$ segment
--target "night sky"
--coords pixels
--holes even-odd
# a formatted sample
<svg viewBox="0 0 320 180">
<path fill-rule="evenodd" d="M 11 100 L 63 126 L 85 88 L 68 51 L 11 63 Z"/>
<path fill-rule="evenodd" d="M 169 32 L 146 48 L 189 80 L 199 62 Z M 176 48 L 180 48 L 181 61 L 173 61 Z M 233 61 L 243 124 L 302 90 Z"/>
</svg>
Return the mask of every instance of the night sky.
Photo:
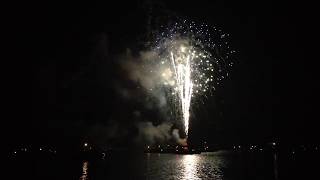
<svg viewBox="0 0 320 180">
<path fill-rule="evenodd" d="M 85 138 L 95 138 L 100 141 L 121 145 L 130 143 L 130 139 L 137 131 L 133 128 L 132 110 L 143 105 L 120 98 L 114 84 L 123 83 L 123 76 L 117 67 L 116 56 L 125 52 L 127 48 L 140 48 L 139 42 L 146 34 L 147 4 L 143 1 L 117 1 L 113 3 L 107 2 L 99 4 L 88 4 L 79 2 L 72 4 L 15 4 L 7 15 L 5 39 L 4 76 L 3 95 L 5 111 L 2 120 L 6 141 L 11 145 L 22 143 L 65 143 L 81 141 Z M 186 2 L 154 1 L 157 7 L 154 11 L 155 15 L 161 14 L 177 15 L 219 27 L 231 35 L 231 43 L 238 53 L 234 61 L 235 65 L 230 72 L 231 76 L 222 84 L 202 108 L 195 110 L 196 117 L 191 122 L 192 139 L 199 142 L 203 140 L 213 143 L 235 143 L 280 141 L 285 142 L 317 142 L 318 96 L 317 36 L 318 32 L 313 28 L 317 25 L 315 13 L 309 4 L 280 3 L 269 1 L 236 2 L 226 1 L 194 1 Z M 114 127 L 119 127 L 115 135 L 110 133 L 104 138 L 100 131 L 109 131 Z M 154 112 L 145 112 L 153 116 Z M 130 87 L 129 83 L 125 86 Z"/>
</svg>

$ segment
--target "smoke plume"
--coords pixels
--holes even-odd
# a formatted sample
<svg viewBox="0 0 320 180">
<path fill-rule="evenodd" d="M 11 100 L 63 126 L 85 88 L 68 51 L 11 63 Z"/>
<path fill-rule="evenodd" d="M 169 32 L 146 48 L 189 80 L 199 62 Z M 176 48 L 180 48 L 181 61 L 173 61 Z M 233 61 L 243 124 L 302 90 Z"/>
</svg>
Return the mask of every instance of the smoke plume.
<svg viewBox="0 0 320 180">
<path fill-rule="evenodd" d="M 159 125 L 155 126 L 151 123 L 153 122 L 139 122 L 137 125 L 138 130 L 139 134 L 138 135 L 137 140 L 145 142 L 148 144 L 163 143 L 168 141 L 172 138 L 171 133 L 172 124 L 170 123 L 163 123 Z"/>
<path fill-rule="evenodd" d="M 185 138 L 181 138 L 179 132 L 179 130 L 177 129 L 173 129 L 172 134 L 175 141 L 179 144 L 183 146 L 186 146 L 187 144 L 187 139 Z"/>
</svg>

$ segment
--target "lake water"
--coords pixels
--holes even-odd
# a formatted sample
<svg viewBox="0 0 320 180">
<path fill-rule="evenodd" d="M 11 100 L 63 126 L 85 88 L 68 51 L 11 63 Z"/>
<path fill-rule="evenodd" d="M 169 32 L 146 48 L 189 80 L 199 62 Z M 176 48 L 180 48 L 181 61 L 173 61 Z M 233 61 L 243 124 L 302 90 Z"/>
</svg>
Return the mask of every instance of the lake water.
<svg viewBox="0 0 320 180">
<path fill-rule="evenodd" d="M 36 158 L 12 161 L 11 165 L 12 167 L 10 172 L 13 179 L 60 179 L 58 180 L 67 179 L 94 180 L 121 179 L 154 180 L 198 180 L 203 179 L 226 180 L 247 180 L 254 179 L 261 180 L 284 179 L 279 177 L 278 162 L 278 158 L 275 154 L 259 152 L 255 153 L 232 153 L 220 151 L 222 152 L 205 153 L 190 155 L 166 154 L 159 154 L 155 153 L 147 154 L 133 154 L 121 153 L 106 156 L 104 160 L 76 160 L 60 158 Z M 292 176 L 290 179 L 298 178 L 300 176 Z M 289 172 L 293 174 L 296 172 Z"/>
</svg>

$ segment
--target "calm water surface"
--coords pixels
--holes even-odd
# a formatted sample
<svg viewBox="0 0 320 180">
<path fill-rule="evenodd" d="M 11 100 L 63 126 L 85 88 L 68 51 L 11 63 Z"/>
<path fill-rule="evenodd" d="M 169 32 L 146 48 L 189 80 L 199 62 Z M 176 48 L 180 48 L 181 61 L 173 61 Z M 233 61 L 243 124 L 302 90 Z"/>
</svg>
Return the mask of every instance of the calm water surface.
<svg viewBox="0 0 320 180">
<path fill-rule="evenodd" d="M 262 180 L 267 179 L 276 179 L 276 165 L 271 154 L 267 156 L 263 154 L 248 154 L 248 155 L 220 152 L 216 152 L 214 153 L 206 153 L 190 155 L 164 154 L 160 154 L 152 153 L 143 155 L 143 160 L 136 163 L 130 163 L 130 159 L 125 158 L 121 160 L 117 159 L 119 163 L 115 163 L 116 160 L 109 159 L 110 161 L 103 162 L 99 165 L 93 162 L 83 161 L 82 172 L 80 179 L 89 179 L 135 179 L 158 180 L 193 180 L 208 179 L 221 180 L 258 179 Z"/>
<path fill-rule="evenodd" d="M 319 153 L 315 153 L 307 152 L 299 154 L 285 153 L 275 154 L 271 152 L 241 153 L 224 151 L 191 155 L 163 154 L 154 154 L 133 153 L 131 150 L 130 153 L 111 153 L 106 155 L 105 159 L 86 160 L 70 156 L 56 155 L 52 156 L 35 154 L 11 158 L 5 167 L 9 167 L 9 171 L 5 170 L 2 175 L 3 179 L 64 180 L 114 180 L 180 180 L 196 180 L 200 179 L 227 180 L 271 180 L 320 179 L 319 166 Z"/>
<path fill-rule="evenodd" d="M 253 153 L 245 154 L 222 152 L 216 152 L 214 153 L 204 153 L 192 155 L 162 154 L 153 153 L 151 154 L 139 154 L 141 155 L 123 153 L 110 155 L 107 155 L 105 159 L 93 160 L 79 160 L 54 157 L 52 158 L 37 158 L 18 160 L 12 161 L 12 165 L 11 172 L 13 179 L 57 179 L 61 180 L 68 179 L 93 180 L 121 179 L 154 180 L 198 180 L 202 179 L 227 180 L 247 180 L 254 179 L 265 180 L 276 179 L 277 174 L 276 163 L 273 154 Z"/>
</svg>

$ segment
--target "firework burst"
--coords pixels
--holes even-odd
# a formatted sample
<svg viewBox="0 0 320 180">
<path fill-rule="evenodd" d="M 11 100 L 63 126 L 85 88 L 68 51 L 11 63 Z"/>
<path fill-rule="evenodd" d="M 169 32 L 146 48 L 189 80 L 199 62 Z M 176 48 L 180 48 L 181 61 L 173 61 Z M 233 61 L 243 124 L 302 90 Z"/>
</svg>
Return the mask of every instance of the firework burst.
<svg viewBox="0 0 320 180">
<path fill-rule="evenodd" d="M 209 28 L 206 24 L 197 25 L 193 22 L 185 21 L 177 22 L 162 29 L 157 37 L 152 50 L 157 56 L 156 60 L 151 61 L 156 69 L 153 71 L 159 74 L 160 80 L 158 83 L 158 87 L 163 88 L 167 91 L 167 99 L 169 99 L 174 110 L 176 119 L 181 119 L 183 122 L 186 136 L 188 133 L 189 127 L 190 109 L 192 104 L 198 102 L 203 102 L 203 98 L 207 97 L 212 94 L 216 87 L 220 82 L 229 75 L 228 71 L 233 64 L 232 58 L 235 51 L 230 48 L 228 40 L 229 34 L 224 33 L 216 28 Z"/>
</svg>

